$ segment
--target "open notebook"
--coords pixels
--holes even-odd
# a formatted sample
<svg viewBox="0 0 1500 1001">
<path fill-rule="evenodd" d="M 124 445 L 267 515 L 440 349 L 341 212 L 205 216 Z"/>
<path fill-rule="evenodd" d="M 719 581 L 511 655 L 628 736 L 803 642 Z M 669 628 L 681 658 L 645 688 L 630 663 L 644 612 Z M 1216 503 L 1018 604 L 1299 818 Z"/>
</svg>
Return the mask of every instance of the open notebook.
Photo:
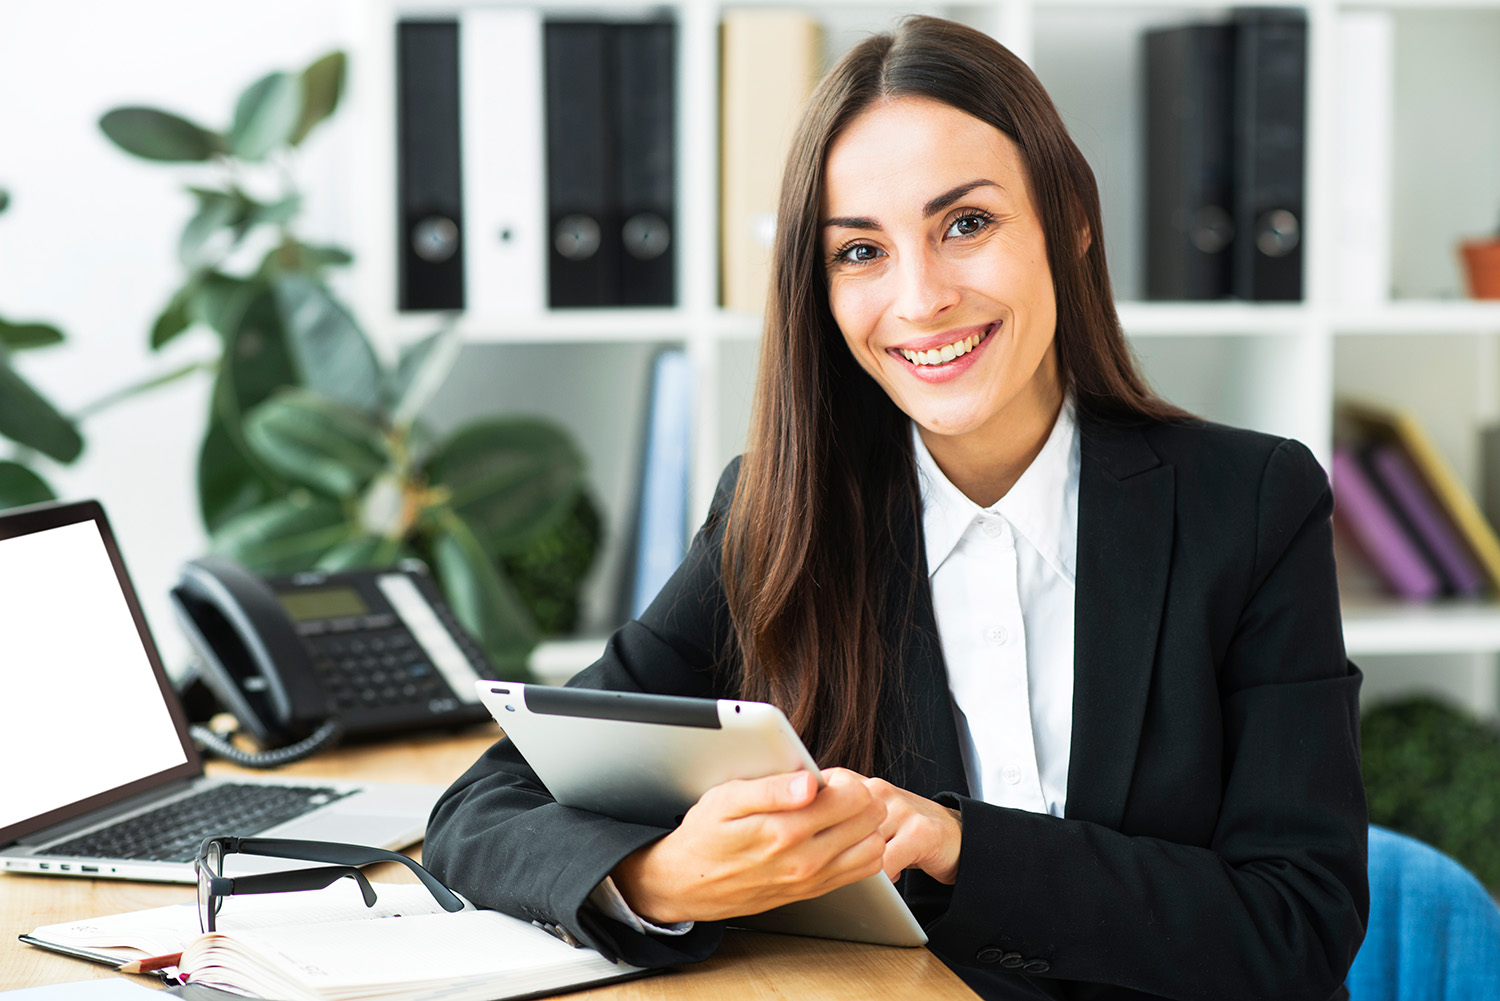
<svg viewBox="0 0 1500 1001">
<path fill-rule="evenodd" d="M 495 911 L 472 908 L 447 914 L 420 884 L 374 883 L 378 901 L 367 910 L 353 881 L 342 880 L 324 890 L 229 898 L 220 914 L 221 931 L 201 935 L 194 902 L 40 927 L 20 938 L 29 944 L 93 960 L 121 964 L 138 959 L 182 952 L 178 966 L 164 972 L 188 983 L 282 1001 L 352 1001 L 374 997 L 386 1001 L 484 1001 L 551 993 L 649 972 L 609 960 L 593 950 L 570 946 L 537 926 Z"/>
</svg>

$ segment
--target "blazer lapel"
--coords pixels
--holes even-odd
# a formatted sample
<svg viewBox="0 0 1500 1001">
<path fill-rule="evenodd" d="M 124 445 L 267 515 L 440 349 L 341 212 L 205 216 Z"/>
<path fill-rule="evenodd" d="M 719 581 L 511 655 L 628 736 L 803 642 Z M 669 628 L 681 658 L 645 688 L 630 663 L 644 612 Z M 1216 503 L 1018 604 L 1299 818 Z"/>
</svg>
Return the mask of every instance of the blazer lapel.
<svg viewBox="0 0 1500 1001">
<path fill-rule="evenodd" d="M 1073 725 L 1066 816 L 1118 828 L 1123 817 L 1141 733 L 1164 603 L 1171 555 L 1174 515 L 1174 470 L 1158 459 L 1138 429 L 1107 427 L 1081 419 L 1081 464 L 1078 524 L 1078 558 L 1075 598 L 1075 660 Z"/>
<path fill-rule="evenodd" d="M 881 699 L 881 730 L 887 750 L 882 772 L 892 783 L 929 798 L 945 790 L 967 795 L 969 791 L 961 755 L 933 604 L 918 512 L 914 523 L 900 528 L 893 542 L 897 554 L 911 570 L 892 574 L 892 582 L 913 581 L 911 595 L 894 591 L 887 596 L 887 622 L 909 622 L 905 634 L 890 637 L 897 646 Z M 904 720 L 907 728 L 904 733 L 894 724 Z"/>
</svg>

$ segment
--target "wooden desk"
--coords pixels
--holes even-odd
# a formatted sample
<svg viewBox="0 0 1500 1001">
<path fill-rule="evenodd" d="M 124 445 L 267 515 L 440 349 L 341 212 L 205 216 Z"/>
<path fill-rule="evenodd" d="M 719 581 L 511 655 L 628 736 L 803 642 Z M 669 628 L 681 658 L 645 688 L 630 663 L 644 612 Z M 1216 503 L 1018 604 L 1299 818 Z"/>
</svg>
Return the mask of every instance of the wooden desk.
<svg viewBox="0 0 1500 1001">
<path fill-rule="evenodd" d="M 745 932 L 731 932 L 717 955 L 706 962 L 645 979 L 601 987 L 568 995 L 581 1001 L 653 1001 L 678 998 L 706 1001 L 783 997 L 809 1001 L 864 1001 L 881 996 L 919 1001 L 976 998 L 964 984 L 926 949 L 903 949 Z M 190 886 L 0 873 L 0 989 L 120 975 L 107 968 L 22 945 L 15 937 L 39 926 L 84 917 L 192 901 L 196 890 Z M 276 774 L 339 778 L 367 778 L 447 784 L 464 771 L 495 738 L 496 728 L 488 726 L 457 736 L 426 736 L 371 746 L 338 749 L 280 769 Z M 393 882 L 408 876 L 400 866 L 384 865 L 371 871 L 374 878 Z M 235 774 L 244 770 L 217 761 L 208 767 L 213 774 Z M 158 984 L 154 978 L 137 977 L 141 984 Z"/>
</svg>

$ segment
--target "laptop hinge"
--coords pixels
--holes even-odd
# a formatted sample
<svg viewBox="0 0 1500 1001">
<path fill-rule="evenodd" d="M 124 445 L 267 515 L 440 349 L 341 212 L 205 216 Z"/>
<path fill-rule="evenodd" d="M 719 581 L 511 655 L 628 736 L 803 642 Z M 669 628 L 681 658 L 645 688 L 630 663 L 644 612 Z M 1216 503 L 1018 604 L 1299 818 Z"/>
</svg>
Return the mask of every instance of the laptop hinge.
<svg viewBox="0 0 1500 1001">
<path fill-rule="evenodd" d="M 137 794 L 110 806 L 87 811 L 84 816 L 52 825 L 17 839 L 14 844 L 32 846 L 45 843 L 91 827 L 109 823 L 124 815 L 149 804 L 155 804 L 187 790 L 199 776 L 190 777 L 171 781 L 144 793 Z"/>
</svg>

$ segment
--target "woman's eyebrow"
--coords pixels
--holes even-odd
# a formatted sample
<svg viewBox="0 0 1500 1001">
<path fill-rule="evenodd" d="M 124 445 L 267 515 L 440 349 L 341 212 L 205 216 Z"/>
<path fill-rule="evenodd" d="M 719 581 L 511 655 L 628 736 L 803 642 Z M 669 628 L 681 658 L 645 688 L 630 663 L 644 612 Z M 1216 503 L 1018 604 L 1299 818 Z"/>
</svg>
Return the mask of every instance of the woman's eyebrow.
<svg viewBox="0 0 1500 1001">
<path fill-rule="evenodd" d="M 923 210 L 924 218 L 930 217 L 942 211 L 971 191 L 982 186 L 990 186 L 1001 187 L 995 182 L 988 179 L 976 179 L 956 186 L 943 194 L 937 196 L 926 203 Z"/>
<path fill-rule="evenodd" d="M 1002 187 L 994 181 L 982 178 L 962 183 L 928 201 L 923 208 L 924 219 L 930 217 L 944 210 L 968 193 L 980 187 L 987 186 Z M 840 228 L 877 231 L 882 228 L 876 220 L 870 217 L 832 217 L 823 222 L 823 228 Z"/>
</svg>

